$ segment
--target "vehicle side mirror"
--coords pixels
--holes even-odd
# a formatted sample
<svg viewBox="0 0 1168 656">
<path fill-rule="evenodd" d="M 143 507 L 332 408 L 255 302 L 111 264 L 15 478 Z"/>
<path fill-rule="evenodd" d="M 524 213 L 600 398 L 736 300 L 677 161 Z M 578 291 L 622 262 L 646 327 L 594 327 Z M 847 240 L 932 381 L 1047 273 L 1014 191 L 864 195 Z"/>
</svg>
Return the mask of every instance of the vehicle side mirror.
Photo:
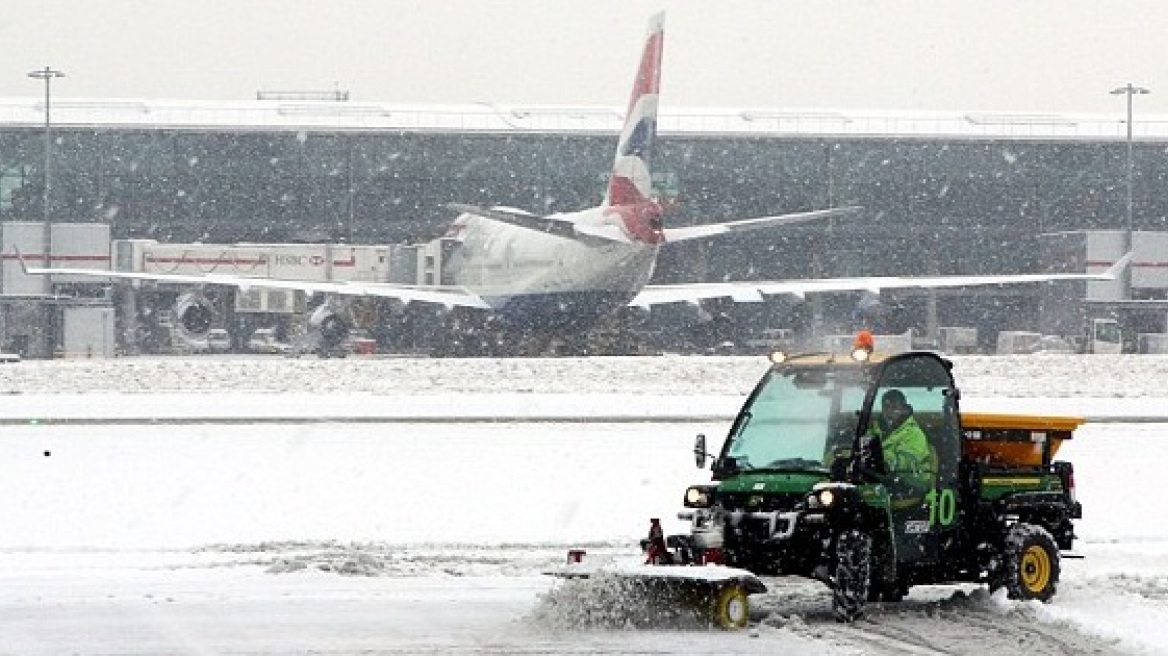
<svg viewBox="0 0 1168 656">
<path fill-rule="evenodd" d="M 876 436 L 867 433 L 859 439 L 858 472 L 862 477 L 882 476 L 887 473 L 881 440 Z"/>
<path fill-rule="evenodd" d="M 695 439 L 694 449 L 693 450 L 696 466 L 700 469 L 704 468 L 706 462 L 709 457 L 709 455 L 706 450 L 706 439 L 704 434 L 698 434 Z"/>
</svg>

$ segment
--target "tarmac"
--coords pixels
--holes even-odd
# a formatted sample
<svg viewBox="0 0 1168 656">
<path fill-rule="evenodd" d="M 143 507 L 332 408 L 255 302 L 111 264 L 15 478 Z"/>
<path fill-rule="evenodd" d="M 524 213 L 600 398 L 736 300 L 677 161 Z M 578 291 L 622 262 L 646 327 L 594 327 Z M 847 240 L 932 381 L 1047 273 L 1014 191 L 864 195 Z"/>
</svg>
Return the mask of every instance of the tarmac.
<svg viewBox="0 0 1168 656">
<path fill-rule="evenodd" d="M 271 393 L 99 394 L 0 394 L 0 425 L 183 425 L 206 424 L 238 425 L 347 423 L 421 423 L 425 424 L 530 423 L 669 423 L 674 424 L 723 423 L 729 426 L 746 397 L 742 395 L 706 395 L 550 394 L 512 393 L 460 393 L 417 395 Z M 963 401 L 962 410 L 1022 414 L 1077 416 L 1096 424 L 1135 424 L 1168 423 L 1168 404 L 1145 398 L 1126 399 L 1073 397 L 1060 399 L 1018 398 L 976 398 Z M 1165 412 L 1149 411 L 1163 407 Z"/>
</svg>

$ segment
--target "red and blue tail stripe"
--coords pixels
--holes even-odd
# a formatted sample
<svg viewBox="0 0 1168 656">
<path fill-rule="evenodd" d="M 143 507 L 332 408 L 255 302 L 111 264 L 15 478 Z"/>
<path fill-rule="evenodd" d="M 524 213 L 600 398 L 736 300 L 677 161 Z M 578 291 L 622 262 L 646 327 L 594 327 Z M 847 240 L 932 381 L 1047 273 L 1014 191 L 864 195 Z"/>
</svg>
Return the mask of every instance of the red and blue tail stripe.
<svg viewBox="0 0 1168 656">
<path fill-rule="evenodd" d="M 650 19 L 648 34 L 635 80 L 611 175 L 604 205 L 615 210 L 630 237 L 638 241 L 660 242 L 660 209 L 652 199 L 651 164 L 657 126 L 657 115 L 663 44 L 663 14 L 657 14 Z"/>
</svg>

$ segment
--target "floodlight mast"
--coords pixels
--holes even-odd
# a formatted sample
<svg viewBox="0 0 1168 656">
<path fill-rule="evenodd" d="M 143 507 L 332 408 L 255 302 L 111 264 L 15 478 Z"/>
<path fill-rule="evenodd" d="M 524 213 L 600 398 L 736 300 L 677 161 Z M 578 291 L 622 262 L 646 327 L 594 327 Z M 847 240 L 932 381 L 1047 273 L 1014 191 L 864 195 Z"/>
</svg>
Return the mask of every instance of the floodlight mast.
<svg viewBox="0 0 1168 656">
<path fill-rule="evenodd" d="M 1149 89 L 1135 85 L 1129 82 L 1125 86 L 1116 88 L 1110 91 L 1111 95 L 1126 95 L 1126 212 L 1123 250 L 1121 254 L 1131 252 L 1133 245 L 1133 184 L 1134 174 L 1133 151 L 1133 96 L 1138 95 L 1144 95 L 1152 93 Z M 1131 284 L 1131 266 L 1125 268 L 1124 281 L 1124 295 L 1126 299 L 1130 299 L 1132 295 Z"/>
<path fill-rule="evenodd" d="M 51 210 L 52 158 L 51 103 L 51 83 L 52 79 L 66 76 L 63 72 L 46 65 L 44 68 L 27 73 L 27 77 L 44 80 L 44 153 L 42 203 L 44 229 L 42 249 L 43 253 L 43 266 L 47 268 L 52 266 Z M 50 278 L 46 278 L 46 283 L 51 284 Z"/>
</svg>

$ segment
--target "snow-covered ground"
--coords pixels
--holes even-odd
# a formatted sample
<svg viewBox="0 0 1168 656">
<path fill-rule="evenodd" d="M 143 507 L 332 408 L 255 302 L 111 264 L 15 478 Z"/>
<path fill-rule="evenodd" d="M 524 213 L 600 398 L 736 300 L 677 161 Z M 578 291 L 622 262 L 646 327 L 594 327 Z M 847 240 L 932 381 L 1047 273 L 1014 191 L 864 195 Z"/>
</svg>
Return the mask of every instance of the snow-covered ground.
<svg viewBox="0 0 1168 656">
<path fill-rule="evenodd" d="M 529 360 L 138 358 L 109 361 L 28 362 L 0 368 L 0 499 L 0 654 L 138 653 L 665 653 L 1168 653 L 1168 527 L 1156 496 L 1166 483 L 1161 464 L 1168 461 L 1168 359 L 1142 356 L 959 357 L 954 367 L 968 408 L 1075 413 L 1093 418 L 1058 455 L 1074 462 L 1085 516 L 1079 524 L 1081 560 L 1064 560 L 1060 592 L 1050 605 L 1014 603 L 971 586 L 918 588 L 905 603 L 878 606 L 855 627 L 831 622 L 827 590 L 819 583 L 774 578 L 771 592 L 755 597 L 752 630 L 735 634 L 684 627 L 633 630 L 584 621 L 580 609 L 588 604 L 540 573 L 561 561 L 568 546 L 583 546 L 591 556 L 632 555 L 652 516 L 671 522 L 685 485 L 709 478 L 693 467 L 691 445 L 698 431 L 720 440 L 732 413 L 767 364 L 756 358 L 617 358 Z"/>
</svg>

